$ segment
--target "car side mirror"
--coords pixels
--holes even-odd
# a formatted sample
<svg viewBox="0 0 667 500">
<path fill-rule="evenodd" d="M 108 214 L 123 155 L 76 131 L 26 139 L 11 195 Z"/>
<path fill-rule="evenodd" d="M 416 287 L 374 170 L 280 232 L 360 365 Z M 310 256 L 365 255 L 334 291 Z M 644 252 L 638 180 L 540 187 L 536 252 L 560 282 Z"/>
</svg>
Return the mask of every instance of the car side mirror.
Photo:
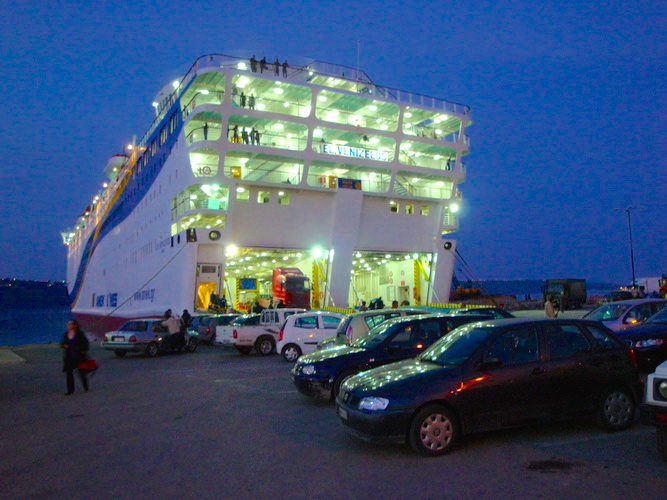
<svg viewBox="0 0 667 500">
<path fill-rule="evenodd" d="M 484 369 L 502 366 L 502 360 L 498 357 L 495 356 L 491 357 L 484 357 L 477 368 Z"/>
</svg>

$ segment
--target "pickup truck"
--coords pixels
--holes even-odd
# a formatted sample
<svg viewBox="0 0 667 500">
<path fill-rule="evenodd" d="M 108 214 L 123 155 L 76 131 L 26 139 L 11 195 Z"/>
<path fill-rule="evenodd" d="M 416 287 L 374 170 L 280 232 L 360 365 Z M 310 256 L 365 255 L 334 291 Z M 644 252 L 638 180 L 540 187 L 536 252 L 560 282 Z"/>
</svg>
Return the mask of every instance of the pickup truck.
<svg viewBox="0 0 667 500">
<path fill-rule="evenodd" d="M 651 416 L 651 421 L 656 427 L 658 451 L 663 460 L 667 462 L 667 361 L 659 365 L 654 373 L 648 376 L 646 387 L 646 401 L 645 408 Z"/>
<path fill-rule="evenodd" d="M 259 324 L 255 325 L 240 325 L 218 326 L 216 332 L 217 343 L 226 346 L 233 346 L 242 354 L 249 354 L 253 349 L 261 355 L 266 356 L 275 352 L 276 344 L 278 340 L 280 328 L 287 317 L 291 315 L 306 312 L 306 309 L 300 308 L 281 308 L 277 309 L 267 309 L 262 312 L 259 318 Z"/>
</svg>

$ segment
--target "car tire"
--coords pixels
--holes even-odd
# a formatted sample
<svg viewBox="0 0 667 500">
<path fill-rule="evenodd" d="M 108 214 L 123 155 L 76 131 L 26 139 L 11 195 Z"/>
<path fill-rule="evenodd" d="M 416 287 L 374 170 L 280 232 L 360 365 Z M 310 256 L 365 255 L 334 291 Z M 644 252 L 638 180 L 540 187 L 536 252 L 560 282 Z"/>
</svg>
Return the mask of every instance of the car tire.
<svg viewBox="0 0 667 500">
<path fill-rule="evenodd" d="M 297 344 L 291 343 L 284 346 L 281 352 L 283 359 L 288 362 L 295 362 L 302 354 L 302 350 Z"/>
<path fill-rule="evenodd" d="M 121 351 L 115 350 L 114 353 L 115 356 L 119 358 L 123 358 L 128 353 L 125 351 Z"/>
<path fill-rule="evenodd" d="M 251 353 L 252 349 L 252 347 L 248 346 L 235 346 L 235 347 L 240 354 L 244 355 L 248 355 Z"/>
<path fill-rule="evenodd" d="M 460 433 L 460 425 L 456 416 L 451 410 L 444 406 L 438 405 L 430 405 L 425 407 L 416 414 L 412 420 L 409 430 L 408 442 L 413 449 L 418 453 L 425 456 L 439 456 L 450 452 L 458 440 Z"/>
<path fill-rule="evenodd" d="M 351 371 L 346 371 L 338 375 L 335 380 L 332 390 L 332 399 L 335 400 L 338 396 L 340 389 L 342 385 L 345 381 L 358 373 L 358 372 L 350 370 Z"/>
<path fill-rule="evenodd" d="M 275 343 L 272 337 L 267 336 L 259 337 L 255 343 L 255 349 L 259 354 L 263 356 L 267 356 L 271 354 L 275 351 Z"/>
<path fill-rule="evenodd" d="M 663 461 L 667 462 L 667 427 L 656 427 L 657 437 L 657 442 L 658 452 L 660 456 Z"/>
<path fill-rule="evenodd" d="M 185 351 L 188 352 L 195 352 L 198 346 L 198 340 L 195 338 L 189 338 L 185 346 Z"/>
<path fill-rule="evenodd" d="M 606 389 L 602 394 L 599 400 L 597 418 L 598 424 L 607 431 L 617 431 L 624 430 L 630 427 L 633 423 L 636 411 L 636 404 L 633 395 L 628 389 L 619 386 Z"/>
<path fill-rule="evenodd" d="M 157 342 L 150 342 L 147 346 L 145 350 L 145 353 L 146 357 L 154 357 L 158 355 L 159 349 Z"/>
</svg>

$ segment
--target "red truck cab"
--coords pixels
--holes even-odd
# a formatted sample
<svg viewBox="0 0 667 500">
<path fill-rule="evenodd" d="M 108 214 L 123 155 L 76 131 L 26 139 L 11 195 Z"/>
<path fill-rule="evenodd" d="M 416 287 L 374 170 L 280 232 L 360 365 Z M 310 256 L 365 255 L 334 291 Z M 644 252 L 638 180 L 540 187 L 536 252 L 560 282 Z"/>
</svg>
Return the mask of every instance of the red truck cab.
<svg viewBox="0 0 667 500">
<path fill-rule="evenodd" d="M 283 307 L 302 307 L 310 310 L 310 279 L 302 273 L 301 269 L 295 268 L 275 268 L 273 272 L 272 291 L 275 302 L 281 301 Z"/>
</svg>

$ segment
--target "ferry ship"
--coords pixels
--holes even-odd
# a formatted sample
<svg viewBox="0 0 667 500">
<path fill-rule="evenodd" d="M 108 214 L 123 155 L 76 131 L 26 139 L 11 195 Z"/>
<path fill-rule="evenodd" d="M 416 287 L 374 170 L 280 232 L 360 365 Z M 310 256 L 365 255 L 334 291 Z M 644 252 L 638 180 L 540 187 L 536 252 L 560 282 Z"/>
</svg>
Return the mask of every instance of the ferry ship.
<svg viewBox="0 0 667 500">
<path fill-rule="evenodd" d="M 457 242 L 448 236 L 458 228 L 457 212 L 462 202 L 460 187 L 466 175 L 464 159 L 470 147 L 466 127 L 472 123 L 469 106 L 373 83 L 364 70 L 315 60 L 300 66 L 215 54 L 199 57 L 183 77 L 165 86 L 153 101 L 155 119 L 141 139 L 126 146 L 123 154 L 111 156 L 104 170 L 105 180 L 72 228 L 62 233 L 68 252 L 67 282 L 73 313 L 88 331 L 104 332 L 131 318 L 161 316 L 166 309 L 195 311 L 208 310 L 223 298 L 230 307 L 246 312 L 256 300 L 272 300 L 272 277 L 277 269 L 291 268 L 302 275 L 301 287 L 309 289 L 309 307 L 346 310 L 381 297 L 384 303 L 423 305 L 448 302 Z"/>
</svg>

